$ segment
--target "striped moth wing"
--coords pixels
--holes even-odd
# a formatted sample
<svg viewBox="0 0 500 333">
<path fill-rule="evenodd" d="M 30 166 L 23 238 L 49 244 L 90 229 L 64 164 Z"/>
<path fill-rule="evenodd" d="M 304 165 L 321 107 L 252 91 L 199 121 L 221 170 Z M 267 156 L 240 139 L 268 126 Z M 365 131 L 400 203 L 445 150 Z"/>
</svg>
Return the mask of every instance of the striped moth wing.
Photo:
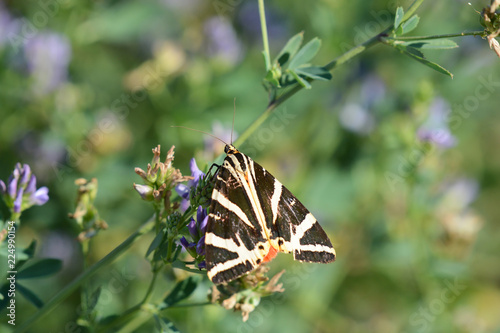
<svg viewBox="0 0 500 333">
<path fill-rule="evenodd" d="M 215 182 L 205 238 L 205 247 L 208 276 L 214 284 L 229 282 L 253 270 L 263 262 L 271 260 L 278 252 L 293 253 L 294 259 L 306 262 L 328 263 L 335 261 L 335 251 L 327 235 L 313 216 L 292 193 L 265 169 L 231 145 L 226 145 L 225 150 L 227 156 L 215 176 Z"/>
</svg>

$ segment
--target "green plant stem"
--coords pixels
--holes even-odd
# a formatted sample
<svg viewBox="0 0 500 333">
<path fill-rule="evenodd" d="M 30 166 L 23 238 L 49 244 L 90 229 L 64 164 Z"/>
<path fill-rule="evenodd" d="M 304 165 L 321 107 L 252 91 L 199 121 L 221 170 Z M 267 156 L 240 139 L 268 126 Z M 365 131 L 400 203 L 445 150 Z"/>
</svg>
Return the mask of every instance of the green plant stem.
<svg viewBox="0 0 500 333">
<path fill-rule="evenodd" d="M 264 0 L 258 0 L 259 13 L 261 25 L 261 30 L 264 50 L 263 50 L 265 61 L 266 71 L 269 71 L 271 68 L 270 55 L 268 37 L 267 27 L 265 13 Z"/>
<path fill-rule="evenodd" d="M 446 34 L 439 35 L 425 36 L 417 36 L 395 37 L 387 37 L 384 39 L 391 40 L 399 40 L 403 41 L 420 40 L 427 40 L 436 39 L 451 38 L 455 37 L 472 36 L 483 36 L 484 34 L 484 30 L 480 30 L 482 31 L 474 31 L 458 33 Z"/>
<path fill-rule="evenodd" d="M 297 84 L 297 85 L 280 96 L 276 99 L 271 100 L 266 109 L 240 136 L 233 144 L 237 147 L 247 140 L 257 129 L 272 113 L 275 109 L 303 88 L 301 85 Z M 382 32 L 359 45 L 351 49 L 333 60 L 324 66 L 327 70 L 331 71 L 340 65 L 345 63 L 364 51 L 368 48 L 381 42 L 381 38 L 387 36 L 393 28 L 393 24 L 392 24 Z M 267 30 L 265 27 L 265 20 L 263 0 L 259 0 L 259 6 L 262 29 L 263 33 L 264 47 L 264 52 L 269 52 L 267 44 Z M 422 4 L 424 0 L 415 0 L 409 7 L 404 16 L 403 21 L 409 18 L 418 8 Z M 266 61 L 266 69 L 270 68 Z M 265 59 L 271 59 L 269 57 Z"/>
<path fill-rule="evenodd" d="M 143 308 L 144 305 L 148 303 L 152 296 L 156 280 L 162 266 L 154 269 L 153 273 L 153 277 L 149 285 L 145 295 L 142 301 L 134 306 L 130 308 L 123 313 L 99 328 L 96 332 L 108 332 L 114 327 L 119 326 L 122 324 L 127 323 L 124 327 L 129 325 L 127 321 L 130 323 L 136 321 L 136 317 L 142 317 L 139 313 Z"/>
<path fill-rule="evenodd" d="M 15 332 L 24 332 L 36 321 L 51 312 L 58 305 L 71 294 L 83 283 L 99 270 L 113 262 L 118 257 L 122 254 L 139 238 L 153 229 L 155 225 L 155 220 L 153 216 L 146 222 L 135 232 L 97 263 L 90 267 L 58 293 L 50 300 L 37 312 L 16 329 Z"/>
</svg>

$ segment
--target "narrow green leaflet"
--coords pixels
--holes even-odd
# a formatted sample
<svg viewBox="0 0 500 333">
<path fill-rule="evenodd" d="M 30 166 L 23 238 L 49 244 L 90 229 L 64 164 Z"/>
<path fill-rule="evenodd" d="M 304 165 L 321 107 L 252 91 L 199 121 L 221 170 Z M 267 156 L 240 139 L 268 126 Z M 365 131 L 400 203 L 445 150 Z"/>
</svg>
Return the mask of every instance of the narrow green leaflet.
<svg viewBox="0 0 500 333">
<path fill-rule="evenodd" d="M 414 48 L 401 45 L 395 45 L 395 47 L 405 54 L 418 61 L 437 71 L 441 73 L 449 76 L 453 79 L 453 74 L 443 67 L 439 65 L 424 58 L 424 57 L 423 53 Z"/>
<path fill-rule="evenodd" d="M 447 39 L 435 39 L 433 40 L 415 40 L 404 42 L 398 41 L 397 44 L 403 45 L 409 47 L 421 49 L 449 49 L 456 48 L 459 46 L 454 41 Z"/>
<path fill-rule="evenodd" d="M 165 333 L 180 333 L 180 331 L 176 328 L 172 322 L 167 319 L 163 317 L 159 317 L 159 316 L 155 314 L 154 317 L 156 325 L 158 329 L 158 332 Z"/>
<path fill-rule="evenodd" d="M 62 268 L 62 261 L 58 259 L 47 258 L 49 259 L 43 259 L 39 260 L 33 264 L 23 268 L 17 275 L 17 279 L 25 279 L 43 277 L 55 274 Z"/>
<path fill-rule="evenodd" d="M 93 311 L 98 302 L 101 292 L 102 289 L 100 285 L 92 294 L 90 297 L 87 301 L 87 311 L 91 312 L 92 311 Z"/>
<path fill-rule="evenodd" d="M 292 59 L 288 65 L 288 69 L 292 70 L 298 67 L 307 63 L 316 55 L 319 50 L 321 46 L 321 40 L 316 37 L 310 41 L 302 47 Z"/>
<path fill-rule="evenodd" d="M 399 49 L 405 52 L 416 56 L 421 58 L 425 58 L 424 54 L 422 52 L 415 48 L 409 47 L 399 47 Z"/>
<path fill-rule="evenodd" d="M 169 307 L 185 299 L 191 295 L 197 287 L 199 280 L 196 276 L 191 276 L 179 282 L 178 282 L 171 292 L 167 296 L 164 300 L 161 309 Z"/>
<path fill-rule="evenodd" d="M 279 63 L 280 66 L 282 66 L 290 59 L 294 57 L 303 41 L 303 32 L 300 32 L 289 39 L 283 48 L 279 53 L 275 60 L 275 62 Z"/>
<path fill-rule="evenodd" d="M 44 304 L 42 300 L 35 294 L 30 290 L 18 283 L 16 285 L 17 291 L 21 294 L 34 305 L 38 308 L 42 308 Z"/>
<path fill-rule="evenodd" d="M 298 83 L 306 89 L 311 89 L 311 84 L 306 80 L 299 76 L 295 71 L 291 70 L 289 72 L 295 79 Z"/>
<path fill-rule="evenodd" d="M 159 245 L 160 245 L 165 234 L 165 230 L 161 230 L 155 237 L 151 243 L 146 253 L 145 257 L 148 257 L 150 253 L 157 249 Z"/>
<path fill-rule="evenodd" d="M 202 271 L 199 269 L 194 269 L 186 266 L 186 264 L 193 264 L 191 263 L 186 263 L 182 261 L 178 260 L 176 260 L 172 263 L 172 267 L 177 268 L 193 273 L 202 275 L 206 275 L 206 271 Z"/>
<path fill-rule="evenodd" d="M 332 76 L 330 72 L 322 67 L 315 66 L 312 66 L 308 67 L 302 67 L 295 69 L 295 73 L 315 80 L 320 80 L 327 81 L 332 79 Z"/>
<path fill-rule="evenodd" d="M 394 23 L 394 30 L 397 30 L 399 27 L 401 23 L 404 16 L 404 11 L 402 7 L 398 7 L 396 11 Z"/>
<path fill-rule="evenodd" d="M 402 33 L 403 34 L 410 32 L 416 28 L 419 22 L 419 18 L 417 15 L 413 15 L 412 17 L 407 20 L 401 25 Z"/>
</svg>

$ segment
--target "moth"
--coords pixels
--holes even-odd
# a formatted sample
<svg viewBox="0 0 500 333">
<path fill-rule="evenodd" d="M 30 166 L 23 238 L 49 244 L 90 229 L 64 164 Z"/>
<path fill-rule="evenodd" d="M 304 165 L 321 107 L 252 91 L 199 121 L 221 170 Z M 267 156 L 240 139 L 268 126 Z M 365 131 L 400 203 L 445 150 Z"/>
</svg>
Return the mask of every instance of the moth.
<svg viewBox="0 0 500 333">
<path fill-rule="evenodd" d="M 226 157 L 216 173 L 205 238 L 205 249 L 208 278 L 215 284 L 227 283 L 251 271 L 264 262 L 270 261 L 278 252 L 293 253 L 294 259 L 303 262 L 327 263 L 335 261 L 336 255 L 330 240 L 315 218 L 294 195 L 264 168 L 230 144 L 226 144 L 225 149 Z"/>
</svg>

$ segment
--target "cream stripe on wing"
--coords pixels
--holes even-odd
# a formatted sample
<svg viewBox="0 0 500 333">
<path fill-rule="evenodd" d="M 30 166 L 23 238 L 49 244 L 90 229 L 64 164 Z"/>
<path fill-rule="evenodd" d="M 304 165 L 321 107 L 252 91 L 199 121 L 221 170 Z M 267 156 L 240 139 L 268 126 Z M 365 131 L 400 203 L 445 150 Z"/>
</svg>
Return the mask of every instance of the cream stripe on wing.
<svg viewBox="0 0 500 333">
<path fill-rule="evenodd" d="M 257 221 L 262 228 L 262 236 L 269 239 L 270 235 L 270 231 L 267 229 L 264 212 L 263 211 L 256 191 L 255 186 L 253 179 L 255 179 L 253 161 L 248 157 L 240 153 L 243 157 L 245 165 L 245 172 L 237 170 L 229 165 L 226 167 L 242 186 L 251 204 L 251 207 L 255 214 L 257 219 Z M 235 165 L 240 165 L 240 163 L 235 155 L 227 155 L 231 159 Z M 247 174 L 248 182 L 245 178 L 246 172 Z"/>
<path fill-rule="evenodd" d="M 246 214 L 242 211 L 240 207 L 232 202 L 216 189 L 214 189 L 212 195 L 212 200 L 214 200 L 227 209 L 232 212 L 236 215 L 246 224 L 252 228 L 255 229 L 255 227 L 249 220 Z"/>
<path fill-rule="evenodd" d="M 219 273 L 224 271 L 229 270 L 238 265 L 249 261 L 254 267 L 258 265 L 257 260 L 262 260 L 268 251 L 270 246 L 268 242 L 261 243 L 257 243 L 253 250 L 248 250 L 238 234 L 236 236 L 239 245 L 231 238 L 227 239 L 218 236 L 213 233 L 206 233 L 205 244 L 217 247 L 222 248 L 231 252 L 237 253 L 238 257 L 237 258 L 218 263 L 207 272 L 208 277 L 211 279 Z M 259 250 L 259 246 L 263 245 L 265 249 Z"/>
<path fill-rule="evenodd" d="M 275 223 L 277 218 L 278 212 L 278 207 L 282 192 L 282 184 L 276 179 L 274 179 L 274 191 L 271 200 L 271 206 L 273 217 L 273 226 Z"/>
</svg>

